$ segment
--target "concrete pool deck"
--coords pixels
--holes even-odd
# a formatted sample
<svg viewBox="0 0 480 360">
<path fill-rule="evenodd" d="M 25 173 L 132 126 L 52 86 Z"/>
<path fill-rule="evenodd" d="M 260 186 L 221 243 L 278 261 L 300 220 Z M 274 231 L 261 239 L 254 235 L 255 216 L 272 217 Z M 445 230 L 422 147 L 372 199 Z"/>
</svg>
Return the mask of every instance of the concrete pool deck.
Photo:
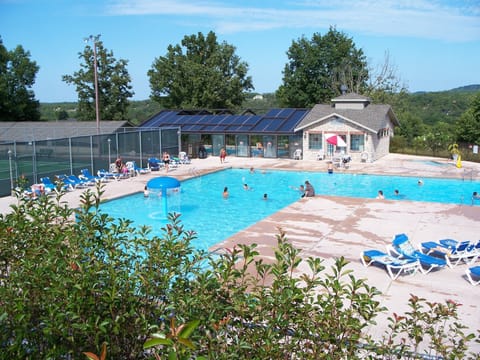
<svg viewBox="0 0 480 360">
<path fill-rule="evenodd" d="M 426 241 L 437 241 L 444 238 L 475 241 L 480 240 L 480 206 L 367 199 L 358 199 L 327 196 L 318 196 L 300 200 L 218 244 L 214 248 L 230 248 L 240 243 L 257 243 L 259 252 L 267 261 L 272 258 L 279 226 L 286 232 L 287 239 L 300 250 L 303 258 L 311 256 L 323 258 L 328 270 L 336 257 L 344 256 L 351 263 L 347 266 L 354 271 L 355 277 L 367 279 L 369 285 L 377 287 L 382 293 L 379 299 L 389 310 L 385 317 L 395 312 L 401 314 L 408 310 L 407 305 L 411 293 L 430 301 L 443 302 L 449 298 L 463 305 L 459 309 L 460 319 L 471 333 L 480 328 L 480 286 L 474 287 L 465 279 L 465 271 L 470 265 L 461 264 L 454 268 L 445 268 L 425 275 L 418 273 L 413 276 L 401 276 L 395 281 L 391 280 L 384 269 L 373 267 L 364 268 L 360 260 L 360 254 L 363 250 L 372 249 L 384 250 L 395 234 L 404 233 L 416 244 Z M 412 176 L 424 179 L 431 177 L 449 177 L 473 181 L 480 181 L 480 164 L 464 162 L 462 168 L 456 168 L 453 163 L 443 159 L 391 154 L 373 163 L 352 163 L 349 169 L 336 171 L 359 173 Z M 167 174 L 180 180 L 228 167 L 242 168 L 326 171 L 327 161 L 300 161 L 281 159 L 243 158 L 227 157 L 226 163 L 221 164 L 218 157 L 210 157 L 206 159 L 193 159 L 192 164 L 178 167 Z M 103 199 L 110 199 L 141 191 L 150 177 L 165 176 L 164 170 L 106 184 Z M 65 194 L 64 200 L 74 207 L 79 205 L 81 189 Z M 9 206 L 18 200 L 11 197 L 0 198 L 0 212 L 9 212 Z M 381 336 L 386 326 L 384 319 L 378 319 L 379 326 L 372 330 L 373 335 Z M 299 270 L 308 272 L 306 264 L 302 263 Z M 472 349 L 480 351 L 480 344 L 476 344 Z M 220 200 L 222 189 L 218 189 Z M 479 259 L 475 265 L 480 265 Z"/>
</svg>

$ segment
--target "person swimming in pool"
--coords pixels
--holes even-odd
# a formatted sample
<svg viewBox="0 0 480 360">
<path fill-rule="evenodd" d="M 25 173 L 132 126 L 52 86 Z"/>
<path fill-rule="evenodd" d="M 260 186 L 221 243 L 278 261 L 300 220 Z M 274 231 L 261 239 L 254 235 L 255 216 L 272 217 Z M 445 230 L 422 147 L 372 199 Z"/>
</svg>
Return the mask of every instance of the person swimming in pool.
<svg viewBox="0 0 480 360">
<path fill-rule="evenodd" d="M 249 184 L 244 183 L 243 188 L 244 190 L 249 191 L 253 189 L 247 185 Z"/>
<path fill-rule="evenodd" d="M 290 188 L 299 192 L 302 198 L 305 196 L 305 186 L 301 184 L 298 188 L 293 186 L 289 186 Z"/>
<path fill-rule="evenodd" d="M 474 191 L 472 195 L 472 204 L 473 206 L 474 202 L 480 200 L 480 196 L 477 191 Z"/>
<path fill-rule="evenodd" d="M 228 187 L 224 187 L 223 193 L 222 195 L 224 199 L 225 197 L 225 199 L 229 197 Z"/>
</svg>

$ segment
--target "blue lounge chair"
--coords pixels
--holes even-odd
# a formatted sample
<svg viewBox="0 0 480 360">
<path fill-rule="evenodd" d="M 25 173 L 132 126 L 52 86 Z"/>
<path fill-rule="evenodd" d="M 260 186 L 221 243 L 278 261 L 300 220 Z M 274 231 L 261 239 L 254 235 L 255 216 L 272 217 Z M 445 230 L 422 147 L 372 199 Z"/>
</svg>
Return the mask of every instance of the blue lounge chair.
<svg viewBox="0 0 480 360">
<path fill-rule="evenodd" d="M 397 256 L 408 259 L 415 259 L 419 261 L 421 265 L 420 269 L 422 273 L 426 274 L 433 270 L 445 267 L 448 263 L 443 259 L 427 255 L 415 248 L 408 238 L 408 236 L 404 234 L 397 234 L 394 238 L 391 245 L 387 245 L 387 250 L 390 255 Z"/>
<path fill-rule="evenodd" d="M 449 267 L 453 267 L 457 265 L 461 262 L 472 263 L 476 261 L 480 254 L 475 250 L 475 244 L 473 244 L 469 241 L 465 241 L 459 242 L 452 239 L 443 239 L 438 242 L 425 242 L 421 244 L 424 251 L 428 255 L 437 256 L 445 259 Z"/>
<path fill-rule="evenodd" d="M 475 266 L 467 269 L 466 270 L 466 274 L 467 278 L 472 285 L 475 286 L 479 284 L 480 284 L 480 266 Z"/>
<path fill-rule="evenodd" d="M 44 177 L 40 178 L 41 183 L 45 186 L 45 188 L 50 190 L 51 191 L 55 190 L 56 188 L 55 184 L 51 181 L 49 177 Z"/>
<path fill-rule="evenodd" d="M 106 169 L 102 169 L 97 172 L 97 176 L 103 181 L 106 182 L 110 180 L 120 180 L 120 179 L 125 177 L 123 174 L 119 173 L 114 173 L 104 170 Z"/>
<path fill-rule="evenodd" d="M 65 185 L 67 185 L 70 189 L 74 189 L 77 187 L 75 183 L 71 180 L 68 178 L 66 174 L 62 174 L 60 175 L 56 175 L 55 177 L 61 182 Z"/>
<path fill-rule="evenodd" d="M 479 257 L 480 255 L 480 240 L 476 241 L 470 241 L 471 247 L 469 250 L 469 251 L 474 252 L 478 254 Z M 446 240 L 440 240 L 440 244 L 441 243 L 448 246 L 448 243 L 445 243 Z"/>
<path fill-rule="evenodd" d="M 74 175 L 70 175 L 68 176 L 64 174 L 63 175 L 59 175 L 58 178 L 66 184 L 72 185 L 71 186 L 75 189 L 80 188 L 84 188 L 95 185 L 94 184 L 94 182 L 83 180 Z"/>
<path fill-rule="evenodd" d="M 30 199 L 34 200 L 37 199 L 42 196 L 51 194 L 52 192 L 51 188 L 46 186 L 42 183 L 32 184 L 29 189 L 25 189 L 23 193 L 23 197 L 26 199 Z"/>
<path fill-rule="evenodd" d="M 92 182 L 98 182 L 103 181 L 106 179 L 102 179 L 100 176 L 96 176 L 92 175 L 88 169 L 83 169 L 82 168 L 81 173 L 79 176 L 80 179 Z"/>
<path fill-rule="evenodd" d="M 152 171 L 159 171 L 163 164 L 158 158 L 149 158 L 148 161 L 148 168 Z"/>
<path fill-rule="evenodd" d="M 384 252 L 377 250 L 366 250 L 361 253 L 361 260 L 364 266 L 375 265 L 381 266 L 385 268 L 391 279 L 394 280 L 403 273 L 406 274 L 408 273 L 412 275 L 416 273 L 421 267 L 420 262 L 415 259 L 401 259 L 392 256 Z"/>
<path fill-rule="evenodd" d="M 52 180 L 48 177 L 43 177 L 39 180 L 42 181 L 40 182 L 44 184 L 45 188 L 50 190 L 49 192 L 58 190 L 57 189 L 57 185 L 51 181 Z M 61 189 L 65 191 L 72 190 L 73 188 L 68 185 L 70 184 L 63 184 L 62 186 L 61 184 Z"/>
</svg>

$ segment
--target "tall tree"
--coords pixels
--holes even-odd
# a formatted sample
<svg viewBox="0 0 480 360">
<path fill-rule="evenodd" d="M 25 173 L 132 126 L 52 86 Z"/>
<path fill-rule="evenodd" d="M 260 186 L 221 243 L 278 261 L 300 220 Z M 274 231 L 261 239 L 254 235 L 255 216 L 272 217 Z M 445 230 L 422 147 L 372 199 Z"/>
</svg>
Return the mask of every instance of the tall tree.
<svg viewBox="0 0 480 360">
<path fill-rule="evenodd" d="M 35 94 L 31 88 L 35 82 L 35 78 L 39 68 L 35 62 L 30 60 L 30 53 L 24 50 L 22 46 L 18 45 L 14 50 L 8 51 L 5 47 L 0 37 L 0 121 L 33 121 L 40 120 L 39 101 L 35 99 Z"/>
<path fill-rule="evenodd" d="M 447 149 L 449 143 L 451 143 L 453 139 L 452 133 L 452 128 L 451 124 L 445 123 L 440 121 L 429 128 L 426 132 L 424 136 L 424 142 L 426 147 L 432 151 L 434 155 L 437 155 L 439 151 Z"/>
<path fill-rule="evenodd" d="M 400 127 L 395 130 L 395 135 L 403 136 L 406 140 L 406 144 L 409 146 L 413 146 L 413 142 L 415 138 L 419 136 L 423 136 L 427 131 L 427 129 L 423 122 L 421 118 L 414 114 L 410 112 L 406 111 L 407 112 L 401 112 L 397 115 L 400 120 Z"/>
<path fill-rule="evenodd" d="M 385 52 L 383 62 L 378 64 L 374 67 L 369 67 L 369 76 L 366 89 L 364 91 L 364 95 L 368 96 L 373 102 L 378 103 L 389 104 L 393 106 L 398 106 L 402 107 L 408 89 L 399 76 L 396 67 L 392 61 L 389 52 Z"/>
<path fill-rule="evenodd" d="M 251 77 L 247 76 L 248 64 L 242 61 L 235 53 L 235 47 L 224 42 L 218 43 L 217 38 L 214 32 L 209 32 L 206 37 L 200 32 L 196 35 L 185 36 L 179 45 L 169 45 L 167 54 L 156 59 L 148 73 L 152 92 L 151 98 L 167 108 L 205 108 L 210 109 L 233 108 L 240 106 L 246 97 L 246 91 L 253 89 Z"/>
<path fill-rule="evenodd" d="M 131 80 L 130 76 L 127 70 L 128 61 L 121 59 L 117 61 L 114 57 L 113 52 L 106 49 L 101 41 L 96 41 L 96 45 L 99 107 L 100 118 L 103 120 L 127 120 L 129 103 L 128 99 L 132 97 L 134 93 L 130 84 Z M 92 120 L 96 119 L 95 105 L 95 93 L 94 50 L 90 45 L 86 45 L 83 53 L 79 53 L 79 58 L 85 61 L 80 65 L 81 69 L 72 75 L 66 75 L 62 76 L 62 80 L 69 84 L 75 84 L 78 97 L 78 105 L 77 116 L 79 120 Z"/>
<path fill-rule="evenodd" d="M 292 42 L 287 54 L 289 61 L 285 66 L 283 73 L 283 83 L 277 91 L 277 97 L 283 106 L 296 107 L 311 107 L 315 104 L 328 101 L 332 98 L 341 94 L 341 85 L 347 86 L 350 91 L 362 92 L 366 88 L 368 76 L 367 62 L 362 50 L 357 48 L 351 38 L 331 27 L 324 36 L 318 33 L 313 34 L 312 39 L 308 40 L 304 37 Z"/>
<path fill-rule="evenodd" d="M 470 106 L 460 117 L 455 124 L 455 129 L 457 141 L 465 143 L 474 144 L 480 144 L 480 92 L 474 97 Z"/>
</svg>

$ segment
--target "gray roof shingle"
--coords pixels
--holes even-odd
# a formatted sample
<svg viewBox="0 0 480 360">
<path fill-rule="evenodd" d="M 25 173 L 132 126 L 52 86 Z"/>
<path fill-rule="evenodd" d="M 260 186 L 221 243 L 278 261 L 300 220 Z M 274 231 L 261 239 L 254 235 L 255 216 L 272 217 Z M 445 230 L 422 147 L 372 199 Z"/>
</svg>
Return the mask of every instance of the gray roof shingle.
<svg viewBox="0 0 480 360">
<path fill-rule="evenodd" d="M 375 133 L 379 130 L 387 127 L 390 118 L 395 126 L 399 126 L 399 123 L 395 115 L 392 110 L 390 105 L 369 105 L 363 109 L 335 109 L 332 105 L 320 104 L 316 104 L 313 108 L 298 125 L 295 130 L 296 131 L 301 130 L 314 124 L 320 120 L 336 115 L 342 117 L 351 122 L 359 125 Z"/>
<path fill-rule="evenodd" d="M 39 141 L 43 140 L 58 139 L 81 136 L 97 135 L 97 130 L 96 123 L 91 121 L 67 121 L 33 122 L 0 122 L 0 143 L 21 142 L 26 142 L 34 140 Z M 130 127 L 127 121 L 100 121 L 100 134 L 109 134 L 117 132 L 121 127 Z"/>
</svg>

